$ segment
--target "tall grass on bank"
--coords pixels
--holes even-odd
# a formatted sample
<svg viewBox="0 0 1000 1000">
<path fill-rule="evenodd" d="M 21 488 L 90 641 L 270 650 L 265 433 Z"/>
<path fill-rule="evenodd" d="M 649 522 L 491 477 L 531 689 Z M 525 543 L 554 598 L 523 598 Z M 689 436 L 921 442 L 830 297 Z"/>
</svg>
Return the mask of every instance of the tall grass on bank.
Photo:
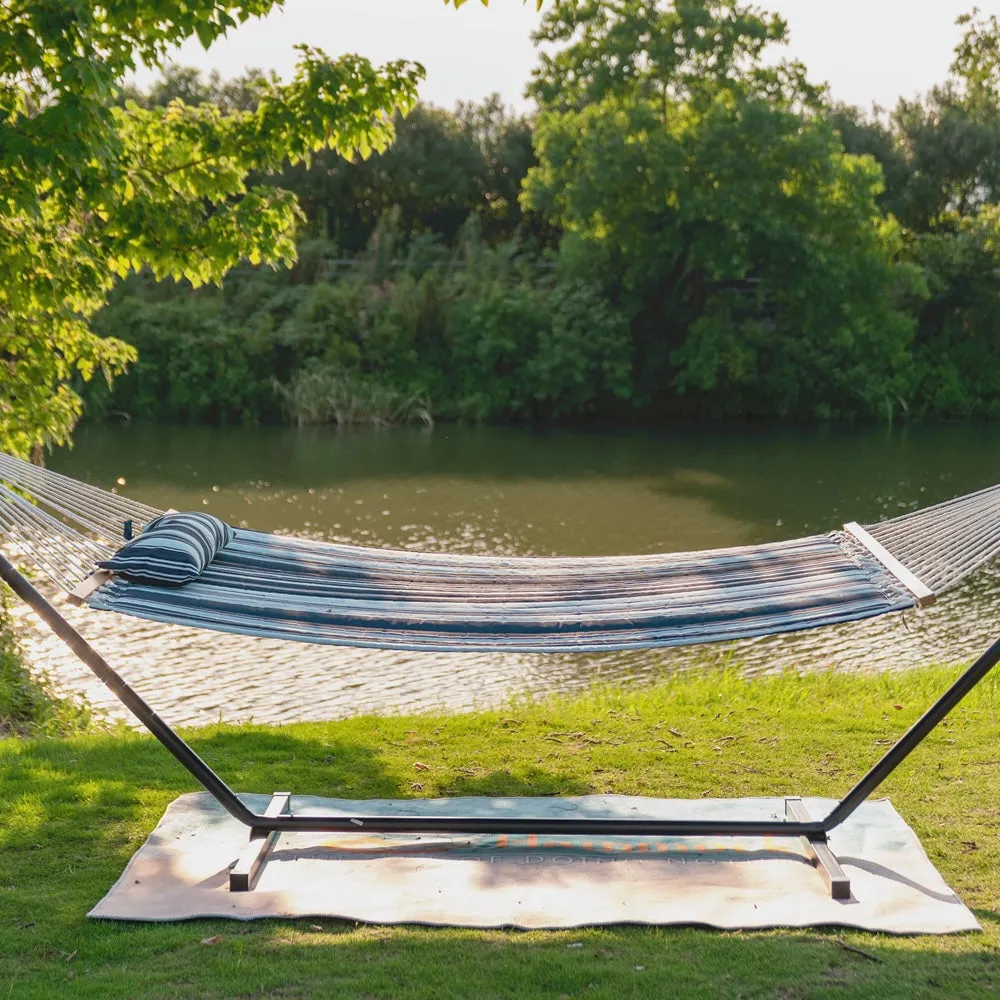
<svg viewBox="0 0 1000 1000">
<path fill-rule="evenodd" d="M 434 422 L 430 410 L 430 402 L 421 394 L 407 394 L 369 377 L 324 366 L 310 366 L 296 372 L 286 385 L 275 381 L 275 387 L 291 420 L 299 426 L 333 424 L 339 427 L 362 424 L 381 426 L 416 423 L 432 428 Z"/>
</svg>

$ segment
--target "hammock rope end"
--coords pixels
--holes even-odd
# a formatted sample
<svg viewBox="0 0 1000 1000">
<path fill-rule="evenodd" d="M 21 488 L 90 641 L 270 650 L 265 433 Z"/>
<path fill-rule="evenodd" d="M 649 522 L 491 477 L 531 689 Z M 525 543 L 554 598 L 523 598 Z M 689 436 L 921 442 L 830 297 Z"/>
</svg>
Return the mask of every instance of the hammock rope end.
<svg viewBox="0 0 1000 1000">
<path fill-rule="evenodd" d="M 918 607 L 929 607 L 937 602 L 937 595 L 913 573 L 897 559 L 863 527 L 854 521 L 844 525 L 843 530 L 866 549 L 879 562 L 908 590 L 912 593 Z"/>
</svg>

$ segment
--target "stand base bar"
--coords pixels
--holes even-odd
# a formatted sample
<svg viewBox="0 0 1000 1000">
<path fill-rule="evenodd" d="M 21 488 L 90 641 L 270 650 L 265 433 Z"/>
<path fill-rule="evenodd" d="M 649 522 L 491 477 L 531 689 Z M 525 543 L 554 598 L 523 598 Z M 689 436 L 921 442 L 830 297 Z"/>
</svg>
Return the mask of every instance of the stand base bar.
<svg viewBox="0 0 1000 1000">
<path fill-rule="evenodd" d="M 280 835 L 278 831 L 252 828 L 250 832 L 250 841 L 230 871 L 229 878 L 230 892 L 251 891 L 256 883 L 258 877 Z M 291 794 L 287 792 L 274 792 L 263 816 L 269 818 L 288 813 Z"/>
<path fill-rule="evenodd" d="M 850 880 L 826 842 L 825 836 L 812 838 L 804 835 L 802 841 L 808 856 L 821 876 L 833 899 L 838 900 L 849 900 L 851 896 Z M 810 818 L 807 808 L 800 797 L 792 797 L 785 800 L 786 815 L 790 820 L 798 822 L 809 822 Z"/>
<path fill-rule="evenodd" d="M 441 816 L 415 817 L 411 815 L 395 816 L 360 815 L 356 816 L 312 814 L 269 816 L 249 812 L 249 819 L 238 818 L 253 830 L 284 833 L 321 832 L 509 834 L 643 836 L 722 836 L 745 837 L 765 836 L 784 837 L 813 837 L 823 835 L 825 828 L 822 819 L 799 823 L 776 818 L 768 820 L 691 820 L 564 818 Z"/>
</svg>

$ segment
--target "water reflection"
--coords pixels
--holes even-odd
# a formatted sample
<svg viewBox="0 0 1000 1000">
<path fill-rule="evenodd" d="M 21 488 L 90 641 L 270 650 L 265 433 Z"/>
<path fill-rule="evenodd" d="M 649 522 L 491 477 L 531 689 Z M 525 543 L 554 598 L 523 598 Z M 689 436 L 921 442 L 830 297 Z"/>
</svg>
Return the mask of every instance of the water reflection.
<svg viewBox="0 0 1000 1000">
<path fill-rule="evenodd" d="M 85 428 L 72 451 L 54 455 L 51 465 L 59 471 L 164 507 L 209 510 L 235 523 L 326 539 L 431 550 L 550 555 L 646 553 L 752 543 L 827 530 L 849 520 L 872 521 L 1000 481 L 1000 428 L 944 427 L 897 432 L 570 433 L 465 428 L 338 433 L 330 430 L 134 428 Z M 91 612 L 75 612 L 82 629 L 173 722 L 194 724 L 217 720 L 330 718 L 347 714 L 495 704 L 513 693 L 571 689 L 597 680 L 646 681 L 665 671 L 734 657 L 753 672 L 783 666 L 897 667 L 969 657 L 989 642 L 1000 575 L 986 572 L 930 610 L 808 633 L 709 648 L 595 655 L 411 654 L 328 648 L 195 632 Z M 49 638 L 29 628 L 29 655 L 67 684 L 82 689 L 96 704 L 110 704 L 103 691 Z"/>
</svg>

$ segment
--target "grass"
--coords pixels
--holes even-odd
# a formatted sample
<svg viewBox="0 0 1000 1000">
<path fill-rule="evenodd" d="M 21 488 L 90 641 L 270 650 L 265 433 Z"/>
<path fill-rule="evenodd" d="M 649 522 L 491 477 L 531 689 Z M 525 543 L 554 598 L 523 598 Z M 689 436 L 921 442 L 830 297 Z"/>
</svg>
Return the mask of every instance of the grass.
<svg viewBox="0 0 1000 1000">
<path fill-rule="evenodd" d="M 173 797 L 196 786 L 152 739 L 130 732 L 92 733 L 61 739 L 0 739 L 0 998 L 339 998 L 413 1000 L 448 998 L 782 998 L 980 998 L 1000 992 L 1000 689 L 987 681 L 882 789 L 919 834 L 933 862 L 984 924 L 982 935 L 898 938 L 832 929 L 743 933 L 625 927 L 541 933 L 360 926 L 332 921 L 234 923 L 207 921 L 157 926 L 87 922 L 83 915 L 110 886 Z M 671 796 L 841 793 L 954 675 L 954 670 L 930 669 L 907 674 L 863 677 L 828 674 L 741 679 L 733 673 L 682 677 L 642 691 L 610 689 L 474 714 L 373 718 L 280 727 L 214 727 L 190 733 L 195 748 L 243 791 L 266 791 L 279 787 L 349 797 L 584 793 L 601 792 Z"/>
<path fill-rule="evenodd" d="M 339 427 L 358 425 L 385 426 L 418 423 L 430 428 L 434 424 L 429 403 L 421 394 L 401 392 L 369 376 L 320 366 L 298 369 L 286 386 L 276 381 L 274 386 L 288 415 L 299 425 L 334 424 Z"/>
</svg>

